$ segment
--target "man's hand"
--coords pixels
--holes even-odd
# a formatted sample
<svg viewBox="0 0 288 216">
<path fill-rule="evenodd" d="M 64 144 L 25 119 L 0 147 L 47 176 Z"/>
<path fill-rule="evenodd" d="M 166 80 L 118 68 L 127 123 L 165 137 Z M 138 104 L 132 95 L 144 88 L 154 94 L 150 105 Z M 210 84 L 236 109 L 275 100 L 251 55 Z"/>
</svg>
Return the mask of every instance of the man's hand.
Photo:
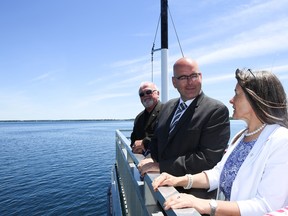
<svg viewBox="0 0 288 216">
<path fill-rule="evenodd" d="M 141 173 L 141 176 L 143 176 L 147 173 L 149 172 L 160 173 L 160 170 L 159 163 L 155 162 L 154 161 L 152 158 L 146 158 L 141 161 L 140 162 L 138 165 L 139 172 Z"/>
<path fill-rule="evenodd" d="M 144 150 L 145 152 L 144 144 L 143 146 L 142 140 L 136 140 L 132 146 L 132 152 L 138 154 L 142 154 L 143 152 Z"/>
</svg>

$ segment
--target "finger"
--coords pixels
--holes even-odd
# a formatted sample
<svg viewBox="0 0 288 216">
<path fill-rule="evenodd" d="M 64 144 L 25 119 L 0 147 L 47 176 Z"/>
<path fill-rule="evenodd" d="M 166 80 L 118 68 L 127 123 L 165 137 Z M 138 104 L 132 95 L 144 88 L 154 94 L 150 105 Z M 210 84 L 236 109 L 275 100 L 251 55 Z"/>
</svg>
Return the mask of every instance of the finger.
<svg viewBox="0 0 288 216">
<path fill-rule="evenodd" d="M 159 185 L 164 182 L 167 178 L 167 176 L 163 174 L 161 174 L 161 175 L 157 177 L 156 181 L 158 184 Z"/>
<path fill-rule="evenodd" d="M 133 147 L 132 145 L 132 152 L 134 153 L 138 153 L 141 149 L 141 147 L 138 147 L 134 145 Z"/>
<path fill-rule="evenodd" d="M 156 180 L 155 182 L 155 179 L 152 183 L 152 184 L 154 191 L 157 191 L 159 186 L 159 182 Z"/>
<path fill-rule="evenodd" d="M 165 185 L 165 180 L 166 182 L 167 176 L 164 174 L 162 174 L 156 178 L 153 182 L 152 184 L 153 188 L 155 191 L 157 190 L 159 186 Z"/>
<path fill-rule="evenodd" d="M 175 208 L 176 202 L 178 201 L 176 201 L 172 199 L 173 200 L 169 199 L 171 200 L 167 200 L 164 204 L 164 209 L 167 210 L 171 208 Z"/>
<path fill-rule="evenodd" d="M 181 208 L 182 206 L 181 202 L 182 202 L 181 198 L 182 200 L 181 194 L 177 194 L 179 195 L 175 195 L 168 198 L 164 204 L 164 209 L 167 210 L 171 208 L 174 209 Z"/>
</svg>

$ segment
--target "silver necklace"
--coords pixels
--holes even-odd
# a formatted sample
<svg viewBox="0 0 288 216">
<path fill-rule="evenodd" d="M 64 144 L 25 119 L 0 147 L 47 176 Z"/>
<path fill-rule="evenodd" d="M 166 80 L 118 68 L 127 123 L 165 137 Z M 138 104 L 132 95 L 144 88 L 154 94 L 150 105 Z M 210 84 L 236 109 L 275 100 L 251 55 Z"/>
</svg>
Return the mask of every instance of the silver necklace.
<svg viewBox="0 0 288 216">
<path fill-rule="evenodd" d="M 247 133 L 248 129 L 246 131 L 244 135 L 244 136 L 248 137 L 246 136 L 251 136 L 261 131 L 266 125 L 265 122 L 263 125 L 254 131 L 253 131 L 249 133 Z"/>
</svg>

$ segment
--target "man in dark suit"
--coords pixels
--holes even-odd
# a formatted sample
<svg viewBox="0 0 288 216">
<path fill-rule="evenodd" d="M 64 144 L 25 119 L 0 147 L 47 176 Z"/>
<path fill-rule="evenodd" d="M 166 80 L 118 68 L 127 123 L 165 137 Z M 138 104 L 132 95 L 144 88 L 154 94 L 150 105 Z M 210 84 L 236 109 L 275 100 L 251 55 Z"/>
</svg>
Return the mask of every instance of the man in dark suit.
<svg viewBox="0 0 288 216">
<path fill-rule="evenodd" d="M 154 83 L 150 82 L 142 82 L 139 88 L 139 94 L 140 100 L 145 109 L 137 115 L 134 121 L 134 125 L 133 130 L 131 134 L 131 142 L 132 152 L 142 154 L 146 157 L 150 152 L 150 145 L 151 137 L 153 136 L 157 118 L 161 110 L 162 106 L 161 102 L 159 100 L 159 91 L 157 87 Z"/>
<path fill-rule="evenodd" d="M 180 98 L 168 101 L 164 106 L 161 112 L 154 136 L 151 142 L 151 154 L 152 158 L 148 158 L 141 161 L 138 167 L 142 175 L 148 172 L 165 172 L 177 176 L 181 176 L 187 174 L 194 174 L 214 167 L 221 159 L 230 137 L 230 131 L 229 112 L 226 106 L 222 103 L 205 95 L 202 90 L 202 74 L 199 69 L 198 65 L 194 60 L 187 58 L 180 58 L 174 65 L 173 69 L 174 75 L 172 78 L 173 86 L 177 89 L 180 94 Z M 208 193 L 207 190 L 199 189 L 191 189 L 177 188 L 179 192 L 190 193 L 201 198 L 210 198 L 215 197 L 216 191 Z M 181 106 L 184 111 L 178 111 Z M 184 101 L 184 106 L 180 105 Z"/>
</svg>

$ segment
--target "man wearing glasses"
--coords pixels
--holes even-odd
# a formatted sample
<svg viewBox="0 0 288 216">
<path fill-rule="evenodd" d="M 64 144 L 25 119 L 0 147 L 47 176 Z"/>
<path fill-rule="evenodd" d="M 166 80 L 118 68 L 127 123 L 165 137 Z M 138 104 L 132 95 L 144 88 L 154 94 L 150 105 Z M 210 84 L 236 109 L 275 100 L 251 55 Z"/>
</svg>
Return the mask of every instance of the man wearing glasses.
<svg viewBox="0 0 288 216">
<path fill-rule="evenodd" d="M 139 88 L 139 94 L 140 100 L 145 109 L 136 116 L 132 133 L 131 134 L 131 148 L 134 153 L 142 154 L 146 157 L 150 152 L 150 145 L 151 137 L 153 136 L 157 118 L 161 110 L 162 106 L 161 102 L 159 100 L 159 91 L 157 87 L 154 83 L 150 82 L 142 82 Z"/>
<path fill-rule="evenodd" d="M 152 158 L 148 158 L 141 161 L 138 167 L 142 175 L 148 172 L 165 172 L 177 176 L 182 176 L 186 174 L 195 174 L 211 168 L 219 162 L 223 155 L 230 137 L 230 131 L 229 112 L 227 107 L 222 103 L 205 95 L 202 89 L 202 74 L 197 64 L 194 60 L 187 58 L 181 58 L 174 64 L 172 82 L 174 87 L 178 90 L 180 97 L 169 101 L 163 106 L 154 136 L 151 141 L 151 154 Z M 212 198 L 216 195 L 215 191 L 208 193 L 207 190 L 199 189 L 193 189 L 188 185 L 184 188 L 176 188 L 181 192 L 189 193 L 201 198 Z"/>
</svg>

